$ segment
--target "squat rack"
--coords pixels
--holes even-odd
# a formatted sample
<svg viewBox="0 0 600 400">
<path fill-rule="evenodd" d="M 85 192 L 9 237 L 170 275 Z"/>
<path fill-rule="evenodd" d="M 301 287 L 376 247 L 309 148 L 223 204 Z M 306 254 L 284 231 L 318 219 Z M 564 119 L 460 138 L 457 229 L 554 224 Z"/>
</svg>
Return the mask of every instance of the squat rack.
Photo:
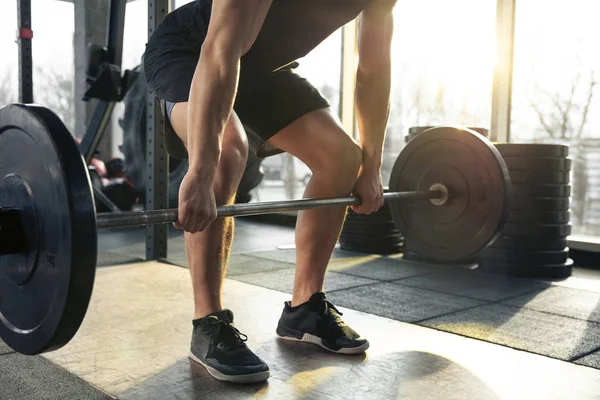
<svg viewBox="0 0 600 400">
<path fill-rule="evenodd" d="M 85 97 L 99 99 L 80 143 L 80 150 L 88 165 L 91 160 L 108 127 L 115 104 L 123 98 L 135 74 L 130 71 L 121 72 L 126 4 L 128 0 L 111 0 L 108 15 L 108 30 L 103 53 L 102 64 L 104 72 L 113 76 L 117 73 L 121 76 L 121 85 L 111 93 L 98 95 L 91 94 L 91 87 Z M 147 95 L 147 115 L 148 121 L 146 133 L 146 150 L 147 180 L 145 202 L 145 209 L 149 211 L 168 207 L 167 187 L 168 183 L 168 156 L 164 144 L 164 122 L 157 98 L 151 93 Z M 17 0 L 17 38 L 19 57 L 19 103 L 34 103 L 33 84 L 33 68 L 32 45 L 33 33 L 31 21 L 31 0 Z M 146 259 L 158 260 L 167 258 L 167 244 L 168 230 L 165 225 L 146 226 Z M 173 6 L 174 0 L 148 0 L 148 38 L 169 11 L 169 5 Z M 95 191 L 96 196 L 112 209 L 118 211 L 117 207 L 100 191 Z"/>
</svg>

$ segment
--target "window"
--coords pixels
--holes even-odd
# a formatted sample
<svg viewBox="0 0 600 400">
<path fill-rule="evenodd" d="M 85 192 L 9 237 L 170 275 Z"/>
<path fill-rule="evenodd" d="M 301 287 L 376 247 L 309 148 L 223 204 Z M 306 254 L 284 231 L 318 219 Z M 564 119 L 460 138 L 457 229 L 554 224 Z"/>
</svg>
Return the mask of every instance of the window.
<svg viewBox="0 0 600 400">
<path fill-rule="evenodd" d="M 495 26 L 496 0 L 421 0 L 398 2 L 394 12 L 395 31 L 392 46 L 392 86 L 390 115 L 384 152 L 383 179 L 386 186 L 395 160 L 405 143 L 405 137 L 410 127 L 450 124 L 484 128 L 489 129 L 491 110 L 491 96 L 495 47 Z"/>
<path fill-rule="evenodd" d="M 73 57 L 74 8 L 72 3 L 59 1 L 31 0 L 32 28 L 34 32 L 32 48 L 33 60 L 33 87 L 34 101 L 51 109 L 60 117 L 68 128 L 73 131 L 75 123 L 75 115 L 73 101 L 73 76 L 74 72 Z M 0 106 L 9 103 L 18 101 L 18 79 L 19 75 L 18 64 L 18 46 L 16 42 L 17 22 L 17 1 L 7 1 L 3 6 L 3 11 L 0 15 L 0 48 L 4 54 L 3 61 L 0 65 Z"/>
<path fill-rule="evenodd" d="M 600 236 L 600 102 L 597 82 L 600 78 L 600 56 L 597 39 L 600 35 L 600 26 L 597 22 L 597 17 L 600 13 L 600 3 L 594 0 L 563 0 L 550 2 L 541 0 L 517 0 L 515 28 L 515 49 L 510 142 L 533 143 L 557 143 L 570 145 L 572 198 L 571 203 L 571 220 L 574 234 Z"/>
</svg>

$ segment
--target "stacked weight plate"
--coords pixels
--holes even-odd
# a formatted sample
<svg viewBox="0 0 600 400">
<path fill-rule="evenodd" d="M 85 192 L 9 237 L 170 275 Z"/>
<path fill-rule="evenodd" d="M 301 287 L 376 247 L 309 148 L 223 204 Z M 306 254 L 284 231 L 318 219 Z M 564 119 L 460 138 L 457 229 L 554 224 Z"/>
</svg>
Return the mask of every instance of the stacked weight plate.
<svg viewBox="0 0 600 400">
<path fill-rule="evenodd" d="M 387 203 L 377 212 L 369 215 L 359 214 L 349 209 L 339 240 L 340 248 L 344 250 L 373 254 L 393 254 L 401 252 L 403 247 L 403 239 L 396 227 L 388 207 Z"/>
<path fill-rule="evenodd" d="M 571 161 L 568 157 L 568 146 L 545 144 L 495 144 L 506 163 L 510 173 L 512 184 L 510 209 L 507 221 L 498 239 L 478 255 L 478 262 L 481 270 L 515 276 L 545 278 L 564 278 L 571 275 L 573 262 L 569 257 L 569 250 L 567 246 L 567 236 L 571 234 L 570 215 L 570 197 L 571 193 L 570 178 Z"/>
</svg>

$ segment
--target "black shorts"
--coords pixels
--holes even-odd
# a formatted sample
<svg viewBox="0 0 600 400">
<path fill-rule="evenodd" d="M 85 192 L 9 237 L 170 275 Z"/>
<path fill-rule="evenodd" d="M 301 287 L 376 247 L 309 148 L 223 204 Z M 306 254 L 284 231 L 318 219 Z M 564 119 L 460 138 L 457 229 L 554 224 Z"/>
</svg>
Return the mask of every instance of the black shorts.
<svg viewBox="0 0 600 400">
<path fill-rule="evenodd" d="M 244 126 L 252 131 L 264 142 L 294 121 L 312 111 L 328 107 L 329 103 L 313 85 L 294 71 L 298 64 L 294 63 L 272 72 L 259 73 L 255 71 L 249 72 L 244 68 L 242 59 L 240 75 L 234 106 L 234 110 Z M 143 59 L 143 69 L 148 85 L 157 97 L 167 102 L 175 103 L 188 101 L 191 83 L 198 61 L 203 38 L 197 25 L 193 32 L 185 32 L 179 35 L 167 30 L 157 29 L 147 44 Z"/>
</svg>

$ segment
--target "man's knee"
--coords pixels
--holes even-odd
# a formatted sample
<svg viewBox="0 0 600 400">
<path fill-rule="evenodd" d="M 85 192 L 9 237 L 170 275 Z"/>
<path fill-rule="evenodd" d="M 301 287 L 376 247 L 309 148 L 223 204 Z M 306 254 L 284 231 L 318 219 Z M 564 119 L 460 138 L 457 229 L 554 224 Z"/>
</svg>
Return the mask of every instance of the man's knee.
<svg viewBox="0 0 600 400">
<path fill-rule="evenodd" d="M 352 139 L 346 135 L 343 140 L 341 140 L 334 146 L 330 149 L 322 149 L 323 153 L 318 164 L 318 171 L 314 171 L 315 174 L 326 175 L 337 181 L 344 186 L 349 186 L 350 190 L 355 183 L 362 161 L 362 151 L 359 145 Z"/>
</svg>

